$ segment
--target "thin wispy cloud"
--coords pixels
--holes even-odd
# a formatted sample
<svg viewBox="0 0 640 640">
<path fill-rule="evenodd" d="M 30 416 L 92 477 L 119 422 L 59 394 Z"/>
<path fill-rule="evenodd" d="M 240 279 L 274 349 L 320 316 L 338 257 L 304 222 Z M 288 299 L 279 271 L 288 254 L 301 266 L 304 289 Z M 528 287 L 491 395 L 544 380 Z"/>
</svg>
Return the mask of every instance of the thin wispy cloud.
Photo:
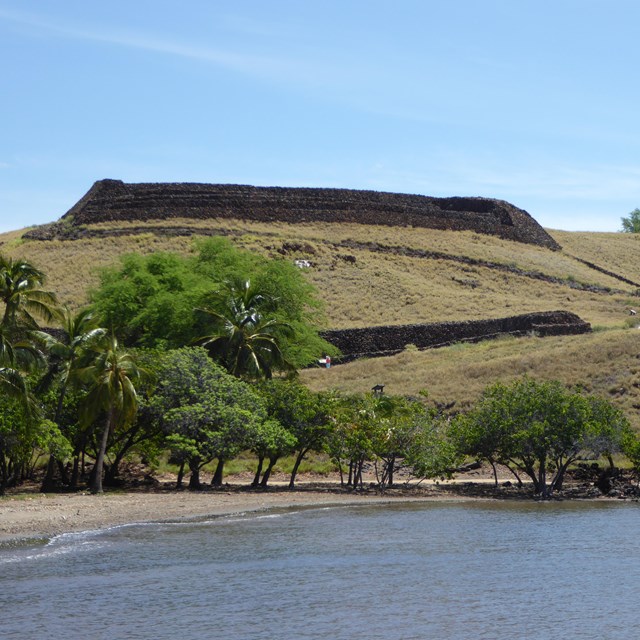
<svg viewBox="0 0 640 640">
<path fill-rule="evenodd" d="M 216 48 L 204 45 L 193 45 L 162 35 L 157 35 L 122 29 L 100 29 L 95 27 L 62 25 L 49 18 L 29 13 L 18 13 L 0 8 L 0 19 L 12 22 L 53 36 L 129 48 L 204 62 L 239 72 L 263 76 L 285 78 L 295 74 L 303 77 L 304 63 L 295 60 L 259 55 L 254 55 Z"/>
<path fill-rule="evenodd" d="M 424 104 L 405 108 L 389 101 L 389 85 L 400 81 L 388 69 L 377 63 L 363 63 L 351 58 L 346 53 L 327 50 L 319 50 L 311 45 L 292 49 L 282 56 L 218 48 L 207 43 L 197 44 L 183 41 L 173 35 L 147 32 L 111 27 L 62 23 L 49 16 L 12 11 L 0 8 L 0 18 L 45 37 L 55 37 L 131 49 L 195 61 L 274 83 L 284 87 L 310 91 L 323 100 L 348 107 L 355 111 L 419 122 L 434 122 L 433 118 L 425 115 Z M 228 28 L 249 37 L 258 33 L 272 40 L 281 40 L 283 35 L 274 28 L 230 16 L 227 22 Z M 422 103 L 425 96 L 423 90 L 413 87 L 417 94 L 408 100 L 409 104 Z M 435 118 L 436 122 L 442 123 L 442 118 Z M 402 87 L 406 92 L 410 87 Z"/>
</svg>

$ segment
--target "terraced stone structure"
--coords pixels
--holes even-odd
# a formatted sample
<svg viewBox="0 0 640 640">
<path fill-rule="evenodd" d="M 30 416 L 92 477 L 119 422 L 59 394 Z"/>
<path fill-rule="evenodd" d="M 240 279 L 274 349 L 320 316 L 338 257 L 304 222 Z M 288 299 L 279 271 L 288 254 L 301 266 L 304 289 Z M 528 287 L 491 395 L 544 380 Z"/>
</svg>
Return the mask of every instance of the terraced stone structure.
<svg viewBox="0 0 640 640">
<path fill-rule="evenodd" d="M 62 217 L 74 226 L 116 221 L 142 221 L 177 218 L 230 218 L 293 223 L 314 222 L 346 222 L 393 226 L 408 226 L 456 230 L 470 230 L 511 240 L 537 245 L 555 250 L 561 248 L 529 214 L 505 201 L 478 197 L 455 197 L 443 198 L 359 190 L 310 188 L 258 187 L 242 185 L 187 183 L 127 183 L 117 180 L 100 180 L 94 184 L 84 197 Z"/>
<path fill-rule="evenodd" d="M 498 319 L 375 327 L 328 331 L 321 334 L 326 340 L 341 350 L 342 356 L 337 361 L 346 362 L 363 357 L 376 357 L 393 355 L 401 351 L 411 344 L 420 349 L 440 347 L 462 342 L 477 342 L 506 335 L 521 336 L 532 334 L 542 337 L 554 335 L 575 335 L 591 332 L 591 326 L 574 313 L 563 311 L 551 311 L 526 314 Z"/>
</svg>

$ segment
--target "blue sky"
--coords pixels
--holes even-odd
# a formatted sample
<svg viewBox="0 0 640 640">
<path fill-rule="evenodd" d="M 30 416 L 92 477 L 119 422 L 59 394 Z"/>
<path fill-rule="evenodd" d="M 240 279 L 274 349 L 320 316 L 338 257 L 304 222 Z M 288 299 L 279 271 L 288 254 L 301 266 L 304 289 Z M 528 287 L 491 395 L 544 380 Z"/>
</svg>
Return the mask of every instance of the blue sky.
<svg viewBox="0 0 640 640">
<path fill-rule="evenodd" d="M 52 221 L 64 214 L 99 178 L 115 178 L 130 182 L 181 181 L 370 189 L 439 196 L 474 195 L 505 199 L 528 211 L 545 227 L 570 230 L 617 231 L 622 217 L 640 205 L 640 86 L 638 82 L 640 3 L 636 0 L 288 0 L 108 0 L 0 0 L 0 232 Z"/>
</svg>

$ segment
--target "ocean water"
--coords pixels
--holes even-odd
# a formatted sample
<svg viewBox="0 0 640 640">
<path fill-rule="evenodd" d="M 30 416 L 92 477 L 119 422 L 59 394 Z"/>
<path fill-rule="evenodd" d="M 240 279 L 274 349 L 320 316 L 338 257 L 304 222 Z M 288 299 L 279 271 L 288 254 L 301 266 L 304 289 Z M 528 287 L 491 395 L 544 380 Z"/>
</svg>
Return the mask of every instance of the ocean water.
<svg viewBox="0 0 640 640">
<path fill-rule="evenodd" d="M 62 638 L 133 639 L 220 638 L 226 640 L 285 639 L 391 640 L 467 638 L 482 639 L 523 638 L 637 639 L 640 635 L 640 504 L 612 503 L 482 503 L 477 502 L 297 509 L 221 518 L 198 522 L 124 526 L 107 530 L 62 535 L 40 543 L 0 547 L 0 639 Z"/>
</svg>

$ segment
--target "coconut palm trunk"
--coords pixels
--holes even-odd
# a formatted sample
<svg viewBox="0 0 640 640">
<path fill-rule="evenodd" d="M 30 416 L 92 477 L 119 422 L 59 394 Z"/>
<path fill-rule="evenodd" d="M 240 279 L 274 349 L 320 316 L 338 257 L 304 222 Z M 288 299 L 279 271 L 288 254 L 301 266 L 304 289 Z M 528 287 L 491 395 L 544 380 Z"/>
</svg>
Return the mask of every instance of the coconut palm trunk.
<svg viewBox="0 0 640 640">
<path fill-rule="evenodd" d="M 90 490 L 94 493 L 102 493 L 102 476 L 109 434 L 120 425 L 131 422 L 137 414 L 138 404 L 137 396 L 133 381 L 139 379 L 144 372 L 137 366 L 132 356 L 121 351 L 114 335 L 108 335 L 89 348 L 94 356 L 89 365 L 75 370 L 73 378 L 77 383 L 88 385 L 88 392 L 82 408 L 81 421 L 88 426 L 106 412 L 107 418 L 102 432 Z"/>
</svg>

